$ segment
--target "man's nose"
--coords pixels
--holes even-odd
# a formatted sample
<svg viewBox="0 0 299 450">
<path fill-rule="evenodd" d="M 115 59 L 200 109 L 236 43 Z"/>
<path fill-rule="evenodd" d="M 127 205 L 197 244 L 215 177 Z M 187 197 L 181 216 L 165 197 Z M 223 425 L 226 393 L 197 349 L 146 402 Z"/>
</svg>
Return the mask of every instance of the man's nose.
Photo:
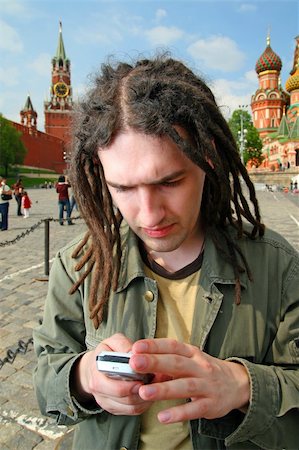
<svg viewBox="0 0 299 450">
<path fill-rule="evenodd" d="M 163 199 L 157 190 L 155 186 L 149 187 L 141 188 L 139 194 L 139 221 L 141 226 L 149 228 L 157 226 L 163 219 L 165 215 L 165 211 Z"/>
</svg>

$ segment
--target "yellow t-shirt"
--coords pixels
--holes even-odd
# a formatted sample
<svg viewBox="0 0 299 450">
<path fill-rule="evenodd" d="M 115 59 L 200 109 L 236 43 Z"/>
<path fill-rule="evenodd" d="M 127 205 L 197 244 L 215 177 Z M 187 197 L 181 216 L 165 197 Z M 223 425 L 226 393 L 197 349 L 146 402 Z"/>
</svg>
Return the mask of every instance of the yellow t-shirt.
<svg viewBox="0 0 299 450">
<path fill-rule="evenodd" d="M 196 297 L 198 290 L 199 270 L 192 274 L 182 279 L 176 280 L 165 278 L 155 273 L 145 265 L 146 275 L 156 280 L 158 285 L 159 292 L 157 318 L 156 338 L 173 338 L 182 342 L 189 343 L 192 327 L 192 323 Z M 141 432 L 138 450 L 155 450 L 159 449 L 168 450 L 188 450 L 192 449 L 192 445 L 189 433 L 189 421 L 165 425 L 159 422 L 156 414 L 160 411 L 176 405 L 186 403 L 185 399 L 174 400 L 160 401 L 156 402 L 142 415 L 141 424 Z"/>
</svg>

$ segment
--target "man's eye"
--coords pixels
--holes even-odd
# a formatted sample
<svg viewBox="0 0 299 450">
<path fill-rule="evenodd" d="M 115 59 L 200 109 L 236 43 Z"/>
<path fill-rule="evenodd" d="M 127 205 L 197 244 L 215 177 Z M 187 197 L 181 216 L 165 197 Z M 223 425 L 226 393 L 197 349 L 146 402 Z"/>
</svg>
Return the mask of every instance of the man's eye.
<svg viewBox="0 0 299 450">
<path fill-rule="evenodd" d="M 169 181 L 161 183 L 162 186 L 169 187 L 173 187 L 177 186 L 180 182 L 180 180 L 176 180 L 174 181 Z"/>
<path fill-rule="evenodd" d="M 129 191 L 130 188 L 128 187 L 121 186 L 117 186 L 115 187 L 114 188 L 115 192 L 120 193 L 126 192 Z"/>
</svg>

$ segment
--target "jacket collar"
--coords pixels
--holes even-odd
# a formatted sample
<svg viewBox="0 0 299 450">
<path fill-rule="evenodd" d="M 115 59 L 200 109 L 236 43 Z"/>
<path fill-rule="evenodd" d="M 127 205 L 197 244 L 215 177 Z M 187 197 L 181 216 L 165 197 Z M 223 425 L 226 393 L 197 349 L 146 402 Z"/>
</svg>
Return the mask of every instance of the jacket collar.
<svg viewBox="0 0 299 450">
<path fill-rule="evenodd" d="M 233 268 L 231 264 L 224 259 L 220 252 L 215 245 L 209 233 L 207 233 L 204 254 L 203 263 L 201 273 L 200 282 L 205 290 L 210 290 L 212 285 L 217 283 L 222 284 L 231 284 L 235 285 L 235 276 Z M 246 289 L 248 285 L 248 278 L 246 272 L 240 273 L 240 279 L 241 287 Z M 232 236 L 235 235 L 236 240 L 236 230 L 233 229 L 233 227 L 229 226 L 228 231 Z M 240 245 L 241 240 L 237 243 Z M 221 239 L 220 234 L 218 239 Z M 240 263 L 241 267 L 244 264 Z M 243 240 L 247 238 L 243 238 Z"/>
<path fill-rule="evenodd" d="M 116 292 L 126 289 L 130 282 L 136 278 L 141 277 L 145 278 L 144 265 L 139 250 L 138 239 L 134 232 L 129 227 L 126 223 L 123 223 L 120 228 L 122 244 L 122 255 L 119 279 Z M 209 234 L 207 232 L 205 244 L 203 263 L 201 271 L 200 282 L 203 287 L 206 291 L 211 291 L 212 286 L 216 283 L 223 284 L 231 284 L 235 285 L 235 278 L 233 268 L 228 262 L 224 260 Z M 241 273 L 240 276 L 241 286 L 246 289 L 247 288 L 248 280 L 246 273 Z M 230 233 L 235 232 L 231 228 Z"/>
</svg>

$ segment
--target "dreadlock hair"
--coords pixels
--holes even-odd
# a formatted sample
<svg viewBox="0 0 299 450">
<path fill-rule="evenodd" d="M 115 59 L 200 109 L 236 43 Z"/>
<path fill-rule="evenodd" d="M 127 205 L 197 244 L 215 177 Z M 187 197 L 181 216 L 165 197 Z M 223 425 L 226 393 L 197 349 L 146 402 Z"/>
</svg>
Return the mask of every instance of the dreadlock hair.
<svg viewBox="0 0 299 450">
<path fill-rule="evenodd" d="M 108 63 L 103 65 L 85 99 L 79 103 L 74 130 L 74 147 L 71 164 L 71 181 L 80 211 L 88 227 L 88 232 L 83 241 L 74 253 L 73 257 L 82 257 L 75 270 L 86 266 L 85 272 L 69 292 L 74 292 L 83 282 L 88 274 L 92 273 L 89 303 L 90 315 L 96 329 L 105 317 L 110 290 L 116 288 L 120 269 L 121 247 L 119 228 L 122 220 L 121 213 L 114 208 L 105 180 L 102 166 L 98 156 L 98 151 L 108 146 L 117 134 L 130 129 L 142 133 L 155 136 L 168 136 L 175 142 L 180 150 L 206 173 L 201 209 L 201 218 L 206 229 L 225 259 L 230 262 L 234 270 L 236 285 L 235 302 L 240 304 L 240 273 L 245 271 L 251 280 L 251 273 L 244 257 L 238 245 L 230 236 L 226 227 L 229 223 L 236 229 L 238 238 L 246 235 L 253 239 L 258 235 L 264 235 L 264 226 L 261 222 L 258 204 L 254 187 L 240 158 L 238 149 L 232 134 L 216 103 L 214 96 L 204 81 L 182 63 L 164 54 L 151 59 L 140 59 L 135 64 L 121 63 L 114 64 Z M 179 126 L 186 130 L 189 137 L 188 141 L 179 135 L 174 126 Z M 240 178 L 247 187 L 251 204 L 251 209 L 242 189 Z M 253 225 L 251 232 L 246 231 L 243 226 L 244 218 Z M 85 254 L 82 250 L 88 240 L 90 244 L 89 249 Z"/>
</svg>

